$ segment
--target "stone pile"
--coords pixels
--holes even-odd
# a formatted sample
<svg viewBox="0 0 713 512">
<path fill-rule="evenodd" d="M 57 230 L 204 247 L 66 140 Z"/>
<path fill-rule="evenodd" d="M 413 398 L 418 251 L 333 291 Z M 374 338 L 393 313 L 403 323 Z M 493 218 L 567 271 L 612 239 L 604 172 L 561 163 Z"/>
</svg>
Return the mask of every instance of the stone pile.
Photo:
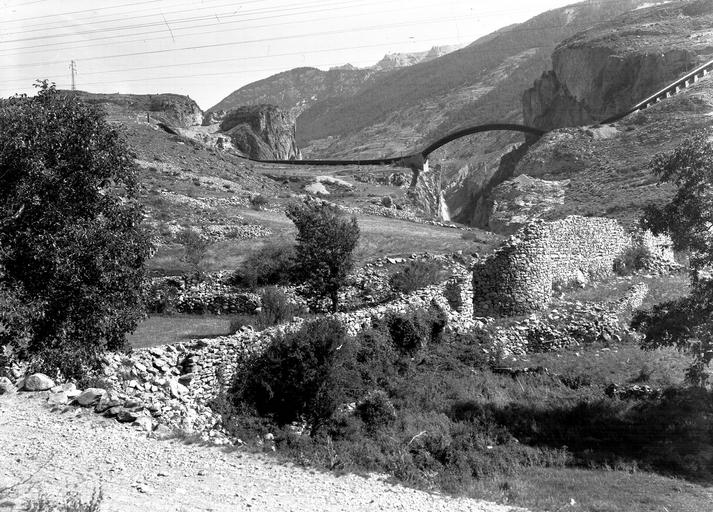
<svg viewBox="0 0 713 512">
<path fill-rule="evenodd" d="M 491 334 L 505 353 L 520 355 L 533 352 L 554 351 L 583 344 L 596 342 L 615 343 L 620 342 L 624 333 L 628 332 L 626 326 L 622 324 L 619 317 L 624 312 L 628 312 L 640 306 L 649 289 L 643 282 L 632 287 L 624 298 L 611 304 L 599 304 L 575 302 L 563 304 L 547 313 L 534 314 L 507 327 L 492 326 L 492 319 L 485 319 L 486 326 L 490 322 Z"/>
<path fill-rule="evenodd" d="M 620 385 L 612 383 L 605 388 L 605 394 L 611 398 L 617 398 L 623 400 L 627 400 L 632 399 L 636 400 L 647 399 L 656 399 L 661 398 L 663 394 L 662 390 L 648 385 L 634 384 L 626 384 Z"/>
</svg>

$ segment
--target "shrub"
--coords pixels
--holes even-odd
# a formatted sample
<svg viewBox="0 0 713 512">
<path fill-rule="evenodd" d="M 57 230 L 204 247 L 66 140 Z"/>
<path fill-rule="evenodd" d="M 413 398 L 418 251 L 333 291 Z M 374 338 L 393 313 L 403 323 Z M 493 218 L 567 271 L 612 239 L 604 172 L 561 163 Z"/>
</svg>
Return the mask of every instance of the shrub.
<svg viewBox="0 0 713 512">
<path fill-rule="evenodd" d="M 276 339 L 264 353 L 253 361 L 246 374 L 235 380 L 230 391 L 236 407 L 249 406 L 262 416 L 268 416 L 281 425 L 303 418 L 317 428 L 332 416 L 339 405 L 346 400 L 348 386 L 353 385 L 354 375 L 344 376 L 344 364 L 346 360 L 346 336 L 344 328 L 336 319 L 323 319 L 307 323 L 297 332 L 286 334 Z"/>
<path fill-rule="evenodd" d="M 356 406 L 356 414 L 364 423 L 368 429 L 373 430 L 387 425 L 396 418 L 396 411 L 387 394 L 382 390 L 374 390 L 366 395 Z"/>
<path fill-rule="evenodd" d="M 241 267 L 233 276 L 231 283 L 248 287 L 252 289 L 262 286 L 277 285 L 288 285 L 294 280 L 296 271 L 294 258 L 295 254 L 293 246 L 281 244 L 266 245 L 249 255 Z"/>
<path fill-rule="evenodd" d="M 156 280 L 151 282 L 147 285 L 145 300 L 148 313 L 163 314 L 171 313 L 174 311 L 175 303 L 179 295 L 179 289 L 175 284 L 165 280 Z"/>
<path fill-rule="evenodd" d="M 462 289 L 461 284 L 453 280 L 449 280 L 445 287 L 444 292 L 444 296 L 452 310 L 460 312 L 462 311 L 463 304 L 462 295 Z"/>
<path fill-rule="evenodd" d="M 619 256 L 614 260 L 613 269 L 616 274 L 623 276 L 630 275 L 644 268 L 646 263 L 652 256 L 650 250 L 645 246 L 641 245 L 629 246 L 620 256 Z"/>
<path fill-rule="evenodd" d="M 386 317 L 386 324 L 388 331 L 395 346 L 402 354 L 412 356 L 422 350 L 430 343 L 440 343 L 446 323 L 446 317 L 440 309 L 433 308 L 428 310 L 420 309 L 406 313 L 392 313 Z"/>
<path fill-rule="evenodd" d="M 440 282 L 444 276 L 444 272 L 440 265 L 434 261 L 422 261 L 418 260 L 409 262 L 406 267 L 394 274 L 390 280 L 390 286 L 395 292 L 404 293 L 409 293 Z"/>
<path fill-rule="evenodd" d="M 128 148 L 118 132 L 106 122 L 101 111 L 59 91 L 44 82 L 35 97 L 18 96 L 0 102 L 0 174 L 3 178 L 0 199 L 0 287 L 29 308 L 24 311 L 22 321 L 6 323 L 0 335 L 0 348 L 13 347 L 32 359 L 32 369 L 52 374 L 59 372 L 65 377 L 78 377 L 89 368 L 98 368 L 103 351 L 123 348 L 126 343 L 125 334 L 134 329 L 144 314 L 142 284 L 145 276 L 144 265 L 152 250 L 149 234 L 142 224 L 144 212 L 138 201 L 137 168 Z"/>
<path fill-rule="evenodd" d="M 358 241 L 360 232 L 355 216 L 348 220 L 336 206 L 320 202 L 309 201 L 302 203 L 293 203 L 288 206 L 286 214 L 296 225 L 298 232 L 297 236 L 296 257 L 300 274 L 309 295 L 317 303 L 326 297 L 331 300 L 333 313 L 338 310 L 338 292 L 346 283 L 348 275 L 353 266 L 352 254 Z"/>
<path fill-rule="evenodd" d="M 184 253 L 181 259 L 190 265 L 191 269 L 199 279 L 205 270 L 206 257 L 209 244 L 209 241 L 196 231 L 190 228 L 185 228 L 176 235 L 176 241 L 183 245 Z"/>
<path fill-rule="evenodd" d="M 63 501 L 58 502 L 42 494 L 27 501 L 24 510 L 28 512 L 100 512 L 103 496 L 102 491 L 94 489 L 91 497 L 88 502 L 84 502 L 81 497 L 77 492 L 68 492 L 65 496 Z"/>
<path fill-rule="evenodd" d="M 266 197 L 261 194 L 258 194 L 251 197 L 249 201 L 252 208 L 259 211 L 268 206 L 269 201 Z"/>
<path fill-rule="evenodd" d="M 258 315 L 260 324 L 265 327 L 285 322 L 291 320 L 295 313 L 295 308 L 289 301 L 285 293 L 281 290 L 273 286 L 264 289 L 260 296 L 261 298 L 261 309 Z"/>
</svg>

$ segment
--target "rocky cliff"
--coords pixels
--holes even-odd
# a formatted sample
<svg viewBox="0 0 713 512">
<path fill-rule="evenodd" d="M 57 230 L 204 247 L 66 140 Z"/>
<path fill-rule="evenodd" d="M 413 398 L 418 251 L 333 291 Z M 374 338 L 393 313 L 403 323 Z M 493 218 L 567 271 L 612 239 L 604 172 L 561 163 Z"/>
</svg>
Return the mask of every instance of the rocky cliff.
<svg viewBox="0 0 713 512">
<path fill-rule="evenodd" d="M 631 11 L 605 25 L 593 28 L 564 41 L 555 50 L 552 56 L 552 69 L 543 74 L 523 96 L 523 115 L 525 124 L 545 129 L 591 124 L 621 112 L 656 91 L 710 57 L 713 51 L 709 34 L 713 21 L 713 3 L 708 0 L 692 2 L 672 2 L 661 6 Z"/>
<path fill-rule="evenodd" d="M 187 96 L 172 94 L 138 95 L 134 94 L 99 94 L 82 91 L 67 91 L 68 94 L 74 94 L 87 103 L 103 105 L 111 110 L 119 110 L 123 112 L 131 112 L 142 115 L 147 114 L 154 120 L 175 127 L 185 128 L 202 124 L 203 113 L 194 100 Z"/>
<path fill-rule="evenodd" d="M 287 160 L 299 158 L 300 154 L 295 141 L 295 130 L 289 114 L 273 105 L 261 104 L 261 105 L 240 107 L 229 112 L 225 115 L 220 125 L 220 130 L 229 136 L 234 146 L 241 151 L 252 158 L 261 159 L 282 159 Z"/>
</svg>

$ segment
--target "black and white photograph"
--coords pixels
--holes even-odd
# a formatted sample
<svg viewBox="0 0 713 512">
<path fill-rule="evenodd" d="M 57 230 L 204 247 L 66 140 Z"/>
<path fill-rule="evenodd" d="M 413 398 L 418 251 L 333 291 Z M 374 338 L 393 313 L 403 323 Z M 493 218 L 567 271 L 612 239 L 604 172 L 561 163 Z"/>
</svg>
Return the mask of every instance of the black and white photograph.
<svg viewBox="0 0 713 512">
<path fill-rule="evenodd" d="M 69 0 L 0 0 L 0 512 L 713 512 L 713 0 Z"/>
</svg>

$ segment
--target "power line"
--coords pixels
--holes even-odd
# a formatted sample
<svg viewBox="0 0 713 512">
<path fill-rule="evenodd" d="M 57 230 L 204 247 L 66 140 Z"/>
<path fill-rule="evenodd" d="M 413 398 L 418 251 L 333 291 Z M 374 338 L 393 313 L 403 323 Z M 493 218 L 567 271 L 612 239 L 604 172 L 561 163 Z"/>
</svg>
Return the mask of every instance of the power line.
<svg viewBox="0 0 713 512">
<path fill-rule="evenodd" d="M 238 20 L 221 23 L 220 26 L 246 22 L 288 17 L 292 18 L 299 15 L 311 14 L 328 10 L 340 10 L 336 7 L 329 9 L 323 8 L 284 15 L 265 16 L 258 18 L 253 18 L 246 20 Z M 165 39 L 165 36 L 127 40 L 123 39 L 124 35 L 111 36 L 88 39 L 85 42 L 120 38 L 122 44 L 137 42 L 155 41 Z M 58 44 L 64 43 L 48 43 L 44 44 L 24 47 L 19 49 L 42 48 L 52 47 L 57 50 L 68 50 L 88 48 L 95 46 L 83 44 L 74 46 L 58 47 Z M 187 37 L 200 35 L 234 31 L 234 28 L 224 28 L 219 30 L 215 29 L 196 32 L 182 33 L 182 37 Z M 274 23 L 267 25 L 252 25 L 249 29 L 264 28 L 268 28 L 280 25 L 293 24 L 294 20 L 289 22 Z M 211 27 L 216 27 L 212 22 L 207 24 L 181 28 L 182 27 L 175 28 L 176 32 L 198 28 Z M 33 52 L 25 52 L 18 54 L 0 54 L 0 57 L 11 57 L 17 55 L 28 55 L 32 53 L 43 53 L 47 50 L 37 50 Z M 46 63 L 39 63 L 35 64 L 17 64 L 13 67 L 24 67 L 46 65 Z M 310 22 L 332 20 L 336 17 L 311 18 Z M 368 5 L 381 4 L 381 0 L 374 0 L 360 5 L 364 6 Z M 154 30 L 147 32 L 141 32 L 130 35 L 137 36 L 145 34 L 156 34 Z M 386 11 L 379 11 L 383 13 L 398 11 L 401 9 L 393 9 Z M 339 5 L 354 5 L 354 2 L 347 2 Z"/>
<path fill-rule="evenodd" d="M 339 51 L 356 49 L 377 48 L 383 46 L 383 42 L 374 44 L 350 46 L 304 51 L 277 53 L 272 54 L 268 56 L 258 56 L 238 57 L 223 59 L 206 60 L 182 63 L 167 64 L 151 66 L 125 68 L 91 72 L 83 72 L 82 76 L 123 72 L 180 67 L 221 63 L 264 59 L 270 57 L 279 57 Z M 28 77 L 19 79 L 5 80 L 0 81 L 0 83 L 35 81 L 36 77 Z M 420 40 L 418 42 L 428 43 L 441 42 L 440 38 Z M 268 71 L 272 69 L 284 69 L 283 68 L 260 69 L 254 69 L 242 70 L 247 72 Z M 62 77 L 59 75 L 50 75 L 43 77 L 49 79 Z M 394 41 L 392 44 L 407 43 L 408 40 Z M 330 65 L 337 65 L 344 64 L 344 62 Z M 144 79 L 149 80 L 152 78 L 145 78 Z M 316 67 L 319 65 L 309 66 Z"/>
<path fill-rule="evenodd" d="M 204 14 L 178 19 L 169 20 L 173 24 L 210 19 L 217 19 L 220 23 L 220 17 L 227 18 L 234 18 L 248 15 L 279 12 L 281 17 L 292 15 L 283 13 L 287 11 L 297 10 L 306 7 L 319 7 L 323 10 L 333 10 L 334 2 L 325 3 L 317 1 L 318 2 L 296 4 L 291 6 L 289 4 L 284 6 L 238 12 L 234 10 L 228 12 Z M 142 28 L 154 27 L 163 25 L 162 19 L 149 23 L 137 23 L 115 27 L 73 32 L 68 34 L 45 34 L 38 36 L 0 41 L 2 44 L 9 43 L 53 38 L 70 37 L 75 37 L 97 33 L 112 32 Z M 181 11 L 167 12 L 161 12 L 139 17 L 152 17 L 197 11 L 195 8 Z M 127 21 L 127 16 L 104 21 L 98 23 L 105 23 L 119 21 Z M 57 30 L 70 27 L 63 25 L 48 29 L 44 28 L 33 31 Z M 215 6 L 215 8 L 232 7 L 232 3 Z M 24 30 L 4 35 L 23 34 L 29 31 Z M 355 5 L 354 2 L 340 4 L 343 5 Z M 130 20 L 137 19 L 133 15 Z M 358 0 L 356 5 L 360 5 Z"/>
<path fill-rule="evenodd" d="M 259 18 L 242 19 L 220 23 L 220 26 L 225 25 L 270 19 L 296 16 L 332 10 L 340 10 L 340 7 L 354 5 L 354 1 L 350 2 L 345 2 L 331 8 L 320 7 L 316 9 L 293 13 L 259 17 Z M 71 42 L 65 43 L 52 43 L 16 48 L 7 49 L 6 51 L 22 50 L 34 48 L 42 48 L 51 47 L 58 50 L 89 48 L 95 46 L 83 44 L 76 46 L 62 47 L 58 45 L 66 44 Z M 127 35 L 118 35 L 87 39 L 84 42 L 96 41 L 121 38 L 123 43 L 132 42 L 143 42 L 149 40 L 159 40 L 164 38 L 163 36 L 156 38 L 144 38 L 127 41 L 123 39 Z M 227 28 L 222 30 L 201 31 L 196 33 L 182 34 L 184 36 L 201 35 L 205 34 L 229 31 L 234 29 Z M 180 27 L 175 28 L 176 31 L 188 30 L 196 28 L 211 27 L 215 27 L 214 23 L 182 28 Z M 40 53 L 45 51 L 41 51 L 16 53 L 8 53 L 0 55 L 0 57 L 6 57 L 18 55 L 26 55 L 32 53 Z M 361 6 L 378 5 L 382 2 L 375 0 L 359 4 Z M 272 24 L 268 25 L 251 26 L 250 29 L 259 28 L 268 28 L 279 24 Z M 152 31 L 136 33 L 130 35 L 134 36 L 146 34 L 154 34 L 157 32 L 153 30 Z M 330 19 L 335 19 L 331 18 L 312 19 L 309 21 L 316 21 Z M 36 64 L 19 64 L 15 67 L 22 67 Z M 395 12 L 393 10 L 382 12 Z M 161 26 L 164 22 L 156 24 Z"/>
<path fill-rule="evenodd" d="M 333 30 L 301 34 L 256 39 L 239 41 L 190 46 L 186 47 L 144 51 L 83 58 L 82 61 L 104 60 L 112 58 L 129 57 L 156 54 L 161 54 L 181 51 L 222 47 L 273 41 L 297 39 L 305 37 L 328 35 L 343 34 L 355 32 L 379 30 L 380 29 L 421 25 L 425 23 L 432 23 L 436 21 L 447 21 L 462 20 L 466 18 L 461 17 L 432 18 L 415 22 L 411 22 L 391 23 L 378 25 L 364 26 L 348 30 Z M 61 63 L 63 61 L 48 61 L 44 62 L 30 64 L 34 66 L 49 65 Z M 27 67 L 28 63 L 23 65 L 18 65 L 0 66 L 0 69 L 6 69 L 16 67 Z"/>
</svg>

